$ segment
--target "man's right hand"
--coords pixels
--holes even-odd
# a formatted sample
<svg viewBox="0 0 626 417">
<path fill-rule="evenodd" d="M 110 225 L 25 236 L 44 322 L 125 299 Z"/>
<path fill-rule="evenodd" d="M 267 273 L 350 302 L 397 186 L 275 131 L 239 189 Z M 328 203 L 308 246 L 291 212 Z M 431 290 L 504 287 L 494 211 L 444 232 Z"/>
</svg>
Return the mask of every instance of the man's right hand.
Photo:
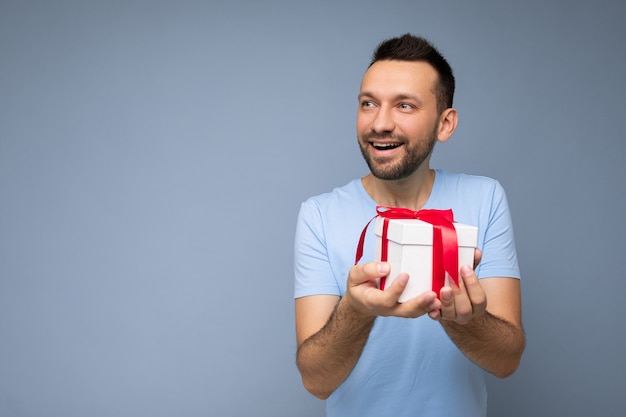
<svg viewBox="0 0 626 417">
<path fill-rule="evenodd" d="M 353 266 L 349 272 L 344 300 L 355 312 L 365 316 L 391 316 L 413 318 L 432 312 L 439 311 L 442 305 L 435 292 L 427 291 L 403 303 L 399 303 L 398 300 L 407 284 L 409 277 L 407 273 L 401 273 L 384 291 L 379 289 L 377 283 L 378 279 L 387 275 L 390 270 L 390 265 L 386 262 L 371 262 Z"/>
</svg>

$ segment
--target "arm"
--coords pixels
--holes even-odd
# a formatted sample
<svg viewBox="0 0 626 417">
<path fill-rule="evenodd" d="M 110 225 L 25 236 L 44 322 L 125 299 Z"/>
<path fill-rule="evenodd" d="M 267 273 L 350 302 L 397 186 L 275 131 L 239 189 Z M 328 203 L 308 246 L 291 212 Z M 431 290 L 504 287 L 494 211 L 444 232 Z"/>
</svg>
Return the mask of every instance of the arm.
<svg viewBox="0 0 626 417">
<path fill-rule="evenodd" d="M 390 268 L 388 264 L 374 262 L 351 267 L 344 296 L 341 300 L 337 296 L 323 295 L 303 297 L 296 300 L 296 330 L 298 346 L 297 363 L 305 388 L 319 398 L 326 399 L 349 376 L 358 360 L 377 316 L 386 316 L 417 317 L 431 311 L 439 309 L 441 305 L 434 292 L 427 292 L 403 304 L 397 302 L 408 280 L 408 275 L 402 274 L 383 292 L 376 287 L 376 279 L 387 274 Z"/>
<path fill-rule="evenodd" d="M 462 268 L 458 287 L 454 285 L 443 289 L 440 294 L 442 305 L 440 320 L 443 327 L 451 339 L 466 356 L 479 366 L 498 377 L 506 377 L 512 374 L 519 365 L 525 345 L 525 338 L 522 324 L 520 280 L 509 274 L 519 274 L 513 234 L 512 223 L 504 190 L 497 182 L 490 195 L 488 207 L 483 207 L 482 212 L 485 217 L 482 224 L 483 237 L 482 250 L 475 250 L 474 269 L 480 263 L 480 270 L 484 278 L 478 280 L 475 272 L 468 266 Z"/>
<path fill-rule="evenodd" d="M 306 389 L 319 398 L 326 399 L 348 376 L 356 364 L 374 323 L 374 317 L 363 317 L 357 314 L 344 302 L 345 298 L 340 299 L 336 296 L 318 295 L 305 297 L 296 300 L 296 319 L 298 346 L 297 357 L 297 364 L 301 374 L 303 383 Z M 310 332 L 321 323 L 321 327 L 318 331 Z"/>
<path fill-rule="evenodd" d="M 525 338 L 521 318 L 521 301 L 519 280 L 514 278 L 485 278 L 479 281 L 471 268 L 463 266 L 458 286 L 443 288 L 441 294 L 442 306 L 440 316 L 436 317 L 437 313 L 430 314 L 432 318 L 440 319 L 442 325 L 451 339 L 466 356 L 478 365 L 498 377 L 503 378 L 512 374 L 519 365 L 525 345 Z"/>
</svg>

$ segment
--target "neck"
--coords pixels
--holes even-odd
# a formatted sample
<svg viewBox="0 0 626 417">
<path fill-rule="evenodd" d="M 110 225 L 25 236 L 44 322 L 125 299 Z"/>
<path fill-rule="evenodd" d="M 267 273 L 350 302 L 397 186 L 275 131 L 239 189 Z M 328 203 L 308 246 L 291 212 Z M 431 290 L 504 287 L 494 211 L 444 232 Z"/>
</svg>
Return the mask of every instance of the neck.
<svg viewBox="0 0 626 417">
<path fill-rule="evenodd" d="M 394 207 L 401 207 L 416 211 L 422 208 L 426 203 L 431 193 L 434 182 L 435 172 L 428 167 L 424 169 L 419 169 L 410 176 L 404 179 L 391 181 L 379 179 L 370 174 L 362 179 L 362 183 L 365 189 L 372 198 L 379 205 Z"/>
</svg>

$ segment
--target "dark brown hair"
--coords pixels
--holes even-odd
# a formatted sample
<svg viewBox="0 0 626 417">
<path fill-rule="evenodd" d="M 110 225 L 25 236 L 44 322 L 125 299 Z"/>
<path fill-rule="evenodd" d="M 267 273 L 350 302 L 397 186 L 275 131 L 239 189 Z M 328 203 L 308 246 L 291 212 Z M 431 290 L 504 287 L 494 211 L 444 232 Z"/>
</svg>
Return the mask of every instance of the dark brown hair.
<svg viewBox="0 0 626 417">
<path fill-rule="evenodd" d="M 436 70 L 439 79 L 434 92 L 437 99 L 437 106 L 439 113 L 443 112 L 446 108 L 452 107 L 455 87 L 455 80 L 452 69 L 446 60 L 438 50 L 426 39 L 408 33 L 400 37 L 388 39 L 380 43 L 373 54 L 370 66 L 378 61 L 385 60 L 414 61 L 422 61 L 431 65 Z"/>
</svg>

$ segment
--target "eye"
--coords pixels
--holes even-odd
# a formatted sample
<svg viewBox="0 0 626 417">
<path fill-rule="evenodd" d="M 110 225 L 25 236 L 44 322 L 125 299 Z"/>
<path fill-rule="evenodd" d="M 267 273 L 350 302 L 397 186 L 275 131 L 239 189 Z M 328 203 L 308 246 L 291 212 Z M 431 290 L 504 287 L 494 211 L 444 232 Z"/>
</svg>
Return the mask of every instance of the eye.
<svg viewBox="0 0 626 417">
<path fill-rule="evenodd" d="M 361 103 L 361 107 L 364 108 L 369 108 L 374 107 L 374 103 L 372 101 L 364 100 Z"/>
<path fill-rule="evenodd" d="M 400 109 L 405 110 L 411 110 L 415 107 L 414 106 L 408 103 L 400 103 L 399 106 Z"/>
</svg>

